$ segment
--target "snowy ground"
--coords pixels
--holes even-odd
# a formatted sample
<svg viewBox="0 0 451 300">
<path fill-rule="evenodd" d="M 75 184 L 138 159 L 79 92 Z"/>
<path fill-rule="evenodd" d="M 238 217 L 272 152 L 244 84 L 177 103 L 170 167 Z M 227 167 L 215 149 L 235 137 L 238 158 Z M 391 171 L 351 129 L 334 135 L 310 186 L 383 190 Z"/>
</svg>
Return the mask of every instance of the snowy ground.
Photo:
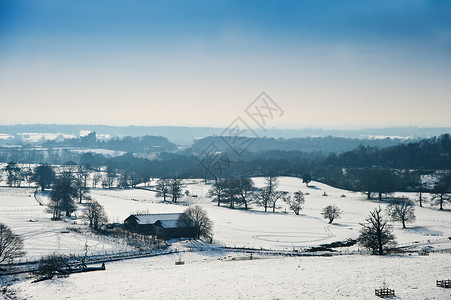
<svg viewBox="0 0 451 300">
<path fill-rule="evenodd" d="M 124 246 L 105 240 L 86 235 L 68 231 L 67 227 L 80 227 L 72 222 L 50 221 L 51 214 L 45 213 L 45 206 L 41 206 L 35 199 L 33 195 L 35 189 L 25 188 L 0 188 L 0 222 L 4 223 L 12 228 L 13 232 L 20 235 L 24 240 L 24 249 L 27 253 L 25 259 L 32 260 L 40 258 L 44 254 L 58 253 L 71 254 L 80 254 L 84 252 L 85 244 L 87 244 L 91 253 L 101 253 L 107 251 L 118 251 L 124 249 Z M 41 197 L 40 200 L 46 202 L 45 197 Z"/>
<path fill-rule="evenodd" d="M 87 148 L 83 148 L 85 149 L 71 149 L 70 151 L 74 153 L 85 153 L 89 152 L 97 154 L 101 154 L 107 156 L 118 156 L 123 155 L 127 152 L 114 150 L 104 149 L 100 149 L 94 148 L 96 149 Z"/>
<path fill-rule="evenodd" d="M 359 223 L 363 221 L 370 211 L 380 205 L 384 209 L 387 203 L 367 200 L 364 195 L 334 188 L 318 182 L 310 182 L 310 187 L 306 187 L 299 178 L 287 177 L 280 178 L 279 189 L 292 193 L 301 189 L 304 193 L 310 193 L 306 197 L 305 207 L 300 216 L 294 215 L 280 199 L 276 213 L 264 213 L 262 207 L 252 204 L 249 212 L 242 209 L 230 209 L 223 206 L 219 207 L 205 196 L 211 186 L 199 180 L 189 182 L 197 184 L 188 184 L 186 189 L 199 197 L 184 197 L 181 201 L 184 205 L 195 204 L 200 204 L 205 207 L 214 223 L 214 235 L 216 240 L 228 246 L 280 249 L 289 249 L 307 247 L 357 237 L 360 229 Z M 154 192 L 138 189 L 133 190 L 92 190 L 92 197 L 99 201 L 106 209 L 108 215 L 112 220 L 121 222 L 132 213 L 143 212 L 152 213 L 175 212 L 182 212 L 187 206 L 161 203 L 161 198 L 156 198 Z M 400 224 L 394 224 L 398 244 L 442 240 L 451 235 L 451 211 L 441 211 L 427 204 L 424 208 L 416 207 L 417 222 L 408 225 L 409 229 L 403 231 Z M 330 204 L 335 204 L 344 211 L 342 218 L 330 224 L 320 216 L 321 209 Z M 264 178 L 253 178 L 257 186 L 263 186 Z M 406 193 L 402 195 L 415 199 L 415 193 Z M 328 196 L 322 196 L 325 191 Z M 447 244 L 451 249 L 451 243 Z"/>
<path fill-rule="evenodd" d="M 186 265 L 176 266 L 175 262 L 180 258 L 177 254 L 160 257 L 131 260 L 112 263 L 107 263 L 105 271 L 71 275 L 69 278 L 63 278 L 31 284 L 29 280 L 13 286 L 18 295 L 27 299 L 94 299 L 310 299 L 380 299 L 374 295 L 374 289 L 382 287 L 385 281 L 389 288 L 394 289 L 399 299 L 449 299 L 450 290 L 435 287 L 435 279 L 450 277 L 450 255 L 440 254 L 425 256 L 389 256 L 385 257 L 367 256 L 305 257 L 256 257 L 252 260 L 220 260 L 218 255 L 211 253 L 190 253 L 181 256 Z"/>
<path fill-rule="evenodd" d="M 198 253 L 181 254 L 186 263 L 183 267 L 173 265 L 179 256 L 173 255 L 108 263 L 106 271 L 72 275 L 68 278 L 56 279 L 32 285 L 29 280 L 15 284 L 10 288 L 16 291 L 20 298 L 33 299 L 60 299 L 62 294 L 69 299 L 212 299 L 221 298 L 238 299 L 293 299 L 375 299 L 374 289 L 382 286 L 384 279 L 390 288 L 395 289 L 400 299 L 449 299 L 450 291 L 435 287 L 435 279 L 451 279 L 451 254 L 432 254 L 428 256 L 394 256 L 380 257 L 356 255 L 352 256 L 317 257 L 265 257 L 248 261 L 217 260 L 221 256 L 238 254 L 211 251 Z M 189 204 L 200 204 L 206 209 L 214 224 L 214 238 L 220 245 L 273 249 L 298 249 L 357 237 L 361 223 L 371 210 L 379 205 L 386 207 L 385 203 L 366 200 L 363 195 L 338 189 L 316 182 L 310 183 L 310 187 L 306 187 L 299 178 L 284 177 L 279 179 L 279 189 L 292 193 L 299 190 L 307 193 L 305 207 L 300 216 L 296 216 L 288 210 L 283 202 L 277 203 L 276 213 L 264 213 L 262 207 L 252 204 L 249 211 L 219 207 L 205 196 L 210 186 L 199 180 L 190 180 L 186 188 L 197 197 L 184 197 L 179 205 L 161 203 L 161 198 L 155 198 L 155 192 L 142 189 L 116 190 L 92 189 L 91 196 L 103 205 L 111 221 L 121 222 L 132 213 L 143 212 L 153 213 L 172 212 L 182 212 Z M 54 252 L 67 253 L 81 253 L 86 242 L 92 252 L 125 250 L 123 246 L 111 241 L 71 232 L 67 233 L 66 226 L 77 226 L 69 222 L 53 222 L 33 196 L 34 189 L 24 188 L 0 188 L 0 222 L 6 223 L 25 239 L 26 258 L 31 259 Z M 451 248 L 451 211 L 441 211 L 427 204 L 422 208 L 416 207 L 417 221 L 403 230 L 399 224 L 394 224 L 397 240 L 399 244 L 419 242 L 419 249 L 429 244 L 433 248 Z M 334 203 L 344 211 L 343 216 L 331 225 L 320 216 L 321 208 Z M 253 178 L 257 186 L 263 185 L 263 178 Z M 403 194 L 413 199 L 415 194 Z M 45 197 L 40 197 L 43 202 L 47 201 Z M 322 196 L 325 191 L 328 196 Z"/>
</svg>

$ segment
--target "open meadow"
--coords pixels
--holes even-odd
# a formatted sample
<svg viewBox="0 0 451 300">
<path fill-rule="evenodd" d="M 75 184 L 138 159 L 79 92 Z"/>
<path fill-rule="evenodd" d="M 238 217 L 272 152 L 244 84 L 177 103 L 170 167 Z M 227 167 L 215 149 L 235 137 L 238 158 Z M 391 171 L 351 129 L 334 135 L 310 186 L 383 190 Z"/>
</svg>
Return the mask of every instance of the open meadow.
<svg viewBox="0 0 451 300">
<path fill-rule="evenodd" d="M 144 189 L 91 189 L 91 197 L 103 205 L 111 222 L 121 222 L 132 213 L 155 213 L 182 212 L 189 205 L 198 204 L 205 208 L 214 223 L 214 245 L 202 244 L 202 251 L 184 252 L 190 247 L 196 249 L 194 242 L 172 239 L 170 248 L 181 252 L 168 255 L 112 262 L 108 263 L 105 271 L 81 274 L 35 283 L 25 276 L 8 287 L 20 299 L 60 299 L 61 294 L 66 299 L 196 299 L 238 299 L 377 299 L 373 291 L 386 283 L 389 288 L 395 289 L 398 299 L 448 299 L 450 291 L 435 286 L 435 280 L 451 278 L 451 254 L 447 253 L 431 253 L 428 257 L 415 254 L 376 256 L 356 254 L 361 248 L 357 245 L 347 248 L 341 248 L 332 256 L 289 256 L 254 253 L 251 261 L 248 253 L 222 247 L 265 249 L 282 253 L 293 250 L 300 252 L 310 247 L 357 237 L 363 220 L 373 208 L 380 206 L 385 209 L 386 203 L 367 199 L 362 194 L 338 189 L 313 181 L 307 188 L 299 178 L 280 177 L 278 189 L 291 193 L 300 190 L 307 194 L 304 208 L 298 216 L 294 215 L 281 200 L 276 206 L 276 212 L 264 212 L 262 207 L 254 203 L 247 212 L 241 207 L 234 209 L 218 205 L 206 196 L 211 185 L 201 180 L 186 180 L 190 196 L 183 197 L 178 204 L 164 203 L 152 191 Z M 26 255 L 22 260 L 34 260 L 45 254 L 82 254 L 87 244 L 90 254 L 133 250 L 130 246 L 92 234 L 68 230 L 84 226 L 79 218 L 67 218 L 63 221 L 51 221 L 42 204 L 48 201 L 46 194 L 38 193 L 35 199 L 34 188 L 0 188 L 0 219 L 24 239 Z M 441 211 L 427 204 L 422 208 L 416 206 L 416 222 L 402 229 L 400 224 L 393 223 L 397 243 L 419 250 L 426 247 L 430 250 L 451 249 L 451 211 Z M 343 210 L 343 216 L 330 224 L 320 214 L 321 208 L 333 203 Z M 252 178 L 257 186 L 263 186 L 263 178 Z M 185 261 L 185 265 L 177 266 L 173 263 L 179 259 Z M 414 199 L 416 194 L 402 194 Z M 83 206 L 75 213 L 80 216 Z"/>
</svg>

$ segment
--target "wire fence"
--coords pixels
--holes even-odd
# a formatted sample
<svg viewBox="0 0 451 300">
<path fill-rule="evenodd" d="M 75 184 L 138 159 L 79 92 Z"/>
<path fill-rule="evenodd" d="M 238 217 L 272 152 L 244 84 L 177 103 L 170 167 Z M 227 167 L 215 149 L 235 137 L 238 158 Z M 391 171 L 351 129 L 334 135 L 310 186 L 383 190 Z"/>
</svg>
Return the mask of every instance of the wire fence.
<svg viewBox="0 0 451 300">
<path fill-rule="evenodd" d="M 401 248 L 405 248 L 414 246 L 418 246 L 434 244 L 447 243 L 447 242 L 451 243 L 451 237 L 446 237 L 448 238 L 440 238 L 424 240 L 420 241 L 416 241 L 407 243 L 399 244 L 398 247 Z"/>
<path fill-rule="evenodd" d="M 280 250 L 262 249 L 242 247 L 236 247 L 220 246 L 221 243 L 215 242 L 212 244 L 208 244 L 202 241 L 191 241 L 191 245 L 186 248 L 178 249 L 154 249 L 131 251 L 115 250 L 98 252 L 87 256 L 81 255 L 66 255 L 68 265 L 74 266 L 79 265 L 82 261 L 86 264 L 93 264 L 148 257 L 154 257 L 179 253 L 209 251 L 221 251 L 248 254 L 252 254 L 278 256 L 286 256 L 290 257 L 294 256 L 313 257 L 343 256 L 348 255 L 372 255 L 371 251 L 367 249 L 360 249 L 351 250 L 347 249 L 332 251 L 323 251 L 313 252 L 294 250 Z M 3 265 L 6 267 L 4 271 L 0 273 L 2 276 L 33 272 L 38 270 L 39 266 L 39 259 L 18 259 L 13 262 Z M 432 249 L 427 251 L 428 253 L 447 254 L 451 254 L 451 247 L 444 249 Z M 416 252 L 420 255 L 419 251 L 402 251 L 405 253 L 412 252 Z"/>
<path fill-rule="evenodd" d="M 74 266 L 81 263 L 82 261 L 86 264 L 102 263 L 122 260 L 138 258 L 166 255 L 175 253 L 192 251 L 193 250 L 164 249 L 155 249 L 151 250 L 129 251 L 104 251 L 104 253 L 91 254 L 85 257 L 84 255 L 66 255 L 67 265 Z M 38 270 L 40 260 L 32 259 L 27 259 L 23 260 L 17 260 L 14 262 L 6 264 L 7 271 L 0 273 L 2 275 L 9 275 L 33 272 Z"/>
</svg>

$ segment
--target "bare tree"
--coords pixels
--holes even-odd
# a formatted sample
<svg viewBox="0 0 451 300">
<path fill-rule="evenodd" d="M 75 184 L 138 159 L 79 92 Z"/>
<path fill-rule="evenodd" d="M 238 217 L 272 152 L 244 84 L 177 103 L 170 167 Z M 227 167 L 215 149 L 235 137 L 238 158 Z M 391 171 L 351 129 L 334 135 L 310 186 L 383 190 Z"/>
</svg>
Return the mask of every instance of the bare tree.
<svg viewBox="0 0 451 300">
<path fill-rule="evenodd" d="M 191 206 L 184 211 L 184 215 L 181 216 L 177 222 L 179 226 L 191 227 L 195 227 L 196 234 L 196 238 L 204 237 L 212 239 L 212 235 L 213 223 L 208 216 L 206 211 L 202 207 L 198 205 L 193 205 L 195 206 Z"/>
<path fill-rule="evenodd" d="M 34 168 L 33 173 L 31 179 L 32 181 L 37 183 L 40 188 L 41 186 L 41 191 L 44 191 L 45 188 L 49 188 L 53 182 L 55 178 L 55 173 L 52 167 L 48 165 L 43 164 Z"/>
<path fill-rule="evenodd" d="M 421 207 L 423 207 L 423 203 L 428 201 L 427 200 L 427 199 L 424 194 L 426 192 L 424 191 L 421 191 L 417 192 L 417 194 L 420 208 Z"/>
<path fill-rule="evenodd" d="M 85 166 L 80 166 L 78 167 L 78 171 L 76 174 L 75 186 L 76 186 L 79 202 L 81 204 L 83 199 L 87 200 L 91 199 L 89 195 L 90 190 L 88 186 L 87 185 L 87 178 L 89 175 L 89 173 Z"/>
<path fill-rule="evenodd" d="M 95 200 L 88 204 L 88 205 L 82 217 L 84 219 L 88 221 L 89 221 L 89 226 L 95 229 L 95 230 L 99 230 L 101 226 L 101 225 L 105 224 L 108 220 L 104 209 L 103 206 L 96 201 Z"/>
<path fill-rule="evenodd" d="M 239 179 L 235 177 L 230 177 L 232 178 L 226 178 L 223 183 L 224 187 L 224 202 L 228 202 L 230 208 L 235 208 L 235 204 L 238 200 L 239 194 L 238 188 L 239 184 Z"/>
<path fill-rule="evenodd" d="M 419 206 L 422 207 L 423 207 L 423 201 L 424 203 L 427 199 L 424 195 L 425 193 L 430 191 L 428 188 L 421 179 L 421 176 L 416 176 L 418 177 L 414 178 L 415 181 L 413 185 L 414 190 L 418 191 L 417 192 L 416 195 L 418 196 Z"/>
<path fill-rule="evenodd" d="M 70 172 L 63 172 L 63 175 L 58 176 L 54 183 L 49 204 L 48 212 L 52 213 L 53 215 L 52 219 L 56 220 L 61 218 L 61 213 L 64 211 L 68 217 L 76 209 L 76 205 L 74 199 L 78 199 L 78 192 L 76 182 L 76 180 Z"/>
<path fill-rule="evenodd" d="M 96 188 L 98 184 L 102 181 L 102 175 L 99 173 L 95 173 L 93 176 L 92 181 L 93 187 Z"/>
<path fill-rule="evenodd" d="M 392 227 L 388 223 L 386 219 L 382 214 L 382 210 L 380 206 L 369 213 L 371 214 L 365 219 L 365 223 L 361 223 L 362 228 L 360 232 L 359 243 L 364 247 L 368 249 L 372 250 L 373 254 L 383 255 L 384 251 L 387 246 L 395 244 L 395 238 L 392 232 Z"/>
<path fill-rule="evenodd" d="M 5 166 L 4 170 L 6 171 L 7 177 L 7 182 L 8 186 L 15 186 L 19 187 L 22 181 L 23 177 L 22 171 L 20 167 L 14 162 L 10 162 Z"/>
<path fill-rule="evenodd" d="M 225 195 L 226 190 L 226 186 L 224 180 L 220 179 L 218 179 L 209 190 L 207 194 L 207 197 L 214 197 L 217 202 L 217 205 L 220 206 L 221 201 L 225 200 L 223 199 Z"/>
<path fill-rule="evenodd" d="M 272 207 L 272 211 L 275 212 L 276 206 L 276 204 L 279 199 L 283 199 L 285 201 L 288 195 L 288 192 L 284 191 L 273 191 L 272 194 L 269 199 L 269 202 Z"/>
<path fill-rule="evenodd" d="M 33 180 L 33 170 L 31 168 L 27 168 L 29 169 L 23 171 L 23 177 L 26 182 L 28 182 L 28 187 L 31 187 L 31 185 L 34 181 Z"/>
<path fill-rule="evenodd" d="M 108 188 L 109 183 L 107 178 L 104 178 L 101 183 L 102 188 L 104 189 Z"/>
<path fill-rule="evenodd" d="M 329 205 L 325 207 L 324 207 L 321 214 L 322 215 L 324 219 L 329 219 L 329 224 L 330 224 L 336 219 L 341 217 L 342 211 L 341 209 L 334 205 Z"/>
<path fill-rule="evenodd" d="M 451 202 L 451 174 L 446 175 L 448 176 L 443 176 L 438 183 L 437 182 L 432 190 L 433 195 L 431 201 L 432 204 L 439 205 L 439 210 L 443 210 L 443 207 L 446 202 Z"/>
<path fill-rule="evenodd" d="M 163 197 L 163 200 L 166 201 L 166 198 L 169 193 L 170 181 L 169 179 L 162 178 L 157 181 L 156 189 L 157 193 L 156 194 L 157 197 Z"/>
<path fill-rule="evenodd" d="M 85 250 L 83 255 L 82 257 L 78 257 L 74 255 L 71 255 L 70 258 L 79 262 L 79 266 L 83 269 L 87 267 L 86 265 L 86 261 L 88 257 L 88 249 L 89 247 L 86 240 L 84 247 Z"/>
<path fill-rule="evenodd" d="M 6 260 L 8 260 L 23 256 L 25 253 L 23 250 L 23 241 L 21 237 L 13 233 L 9 227 L 2 223 L 0 223 L 0 263 Z"/>
<path fill-rule="evenodd" d="M 90 172 L 88 168 L 84 165 L 79 165 L 78 168 L 77 177 L 79 177 L 83 184 L 83 187 L 86 188 L 87 186 L 87 180 L 90 174 Z"/>
<path fill-rule="evenodd" d="M 391 218 L 392 221 L 398 221 L 402 222 L 403 229 L 407 228 L 406 227 L 406 223 L 414 222 L 416 218 L 414 212 L 414 205 L 413 201 L 412 201 L 407 198 L 397 199 L 392 201 L 387 208 L 387 213 Z"/>
<path fill-rule="evenodd" d="M 302 182 L 306 184 L 307 188 L 308 186 L 308 185 L 311 181 L 312 179 L 310 173 L 306 173 L 305 175 L 304 173 L 302 180 L 303 180 Z"/>
<path fill-rule="evenodd" d="M 169 193 L 172 197 L 172 201 L 176 203 L 178 198 L 180 198 L 183 194 L 183 189 L 185 186 L 182 182 L 182 180 L 177 178 L 174 178 L 170 180 L 169 189 Z"/>
<path fill-rule="evenodd" d="M 255 190 L 254 182 L 249 178 L 245 177 L 241 177 L 237 179 L 237 184 L 236 191 L 237 191 L 240 202 L 244 204 L 246 210 L 248 209 L 248 205 L 249 201 L 252 196 L 252 194 Z"/>
<path fill-rule="evenodd" d="M 305 197 L 303 192 L 299 190 L 300 191 L 295 192 L 293 196 L 293 198 L 289 197 L 286 197 L 284 200 L 285 202 L 289 207 L 295 214 L 295 215 L 299 215 L 299 213 L 302 209 L 305 202 Z"/>
<path fill-rule="evenodd" d="M 391 194 L 399 189 L 400 183 L 399 177 L 394 171 L 386 169 L 365 169 L 360 173 L 359 180 L 359 189 L 362 193 L 366 194 L 369 200 L 375 192 L 377 195 L 380 202 L 384 196 Z"/>
<path fill-rule="evenodd" d="M 70 274 L 71 270 L 70 266 L 69 266 L 67 257 L 63 255 L 55 254 L 56 253 L 45 256 L 42 257 L 39 262 L 38 268 L 35 272 L 36 275 L 44 276 L 44 279 L 49 279 L 56 275 L 66 275 Z"/>
<path fill-rule="evenodd" d="M 271 200 L 274 196 L 274 193 L 278 185 L 278 182 L 277 177 L 273 176 L 268 176 L 264 178 L 266 183 L 264 187 L 258 191 L 260 201 L 264 207 L 266 213 L 269 205 L 271 205 Z"/>
<path fill-rule="evenodd" d="M 133 188 L 134 188 L 139 184 L 143 182 L 143 179 L 141 175 L 135 170 L 131 170 L 129 173 L 129 185 Z"/>
<path fill-rule="evenodd" d="M 123 170 L 119 172 L 119 176 L 117 182 L 117 187 L 123 189 L 128 188 L 129 186 L 129 171 L 127 170 Z"/>
<path fill-rule="evenodd" d="M 114 181 L 116 177 L 116 170 L 111 166 L 107 166 L 106 173 L 106 179 L 105 181 L 108 188 L 111 188 L 113 185 Z"/>
</svg>

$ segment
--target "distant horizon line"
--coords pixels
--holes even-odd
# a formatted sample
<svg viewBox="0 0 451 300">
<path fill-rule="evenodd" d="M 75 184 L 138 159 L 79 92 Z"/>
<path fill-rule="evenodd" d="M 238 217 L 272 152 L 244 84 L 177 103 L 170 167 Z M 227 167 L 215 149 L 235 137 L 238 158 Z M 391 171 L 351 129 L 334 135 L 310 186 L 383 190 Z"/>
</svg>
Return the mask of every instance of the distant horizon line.
<svg viewBox="0 0 451 300">
<path fill-rule="evenodd" d="M 66 124 L 62 123 L 22 123 L 6 124 L 0 123 L 0 126 L 4 127 L 25 126 L 94 126 L 117 127 L 141 127 L 176 128 L 200 128 L 219 129 L 223 129 L 228 127 L 226 126 L 221 127 L 217 126 L 211 126 L 205 125 L 201 126 L 191 125 L 137 125 L 133 124 L 123 125 L 101 124 L 75 123 Z M 451 129 L 451 125 L 447 126 L 431 126 L 409 125 L 402 125 L 398 126 L 391 126 L 369 127 L 370 126 L 362 127 L 344 127 L 340 128 L 334 127 L 300 127 L 296 128 L 288 127 L 273 127 L 264 129 L 265 131 L 270 130 L 314 130 L 347 131 L 366 130 L 389 129 L 411 128 L 426 129 Z"/>
</svg>

